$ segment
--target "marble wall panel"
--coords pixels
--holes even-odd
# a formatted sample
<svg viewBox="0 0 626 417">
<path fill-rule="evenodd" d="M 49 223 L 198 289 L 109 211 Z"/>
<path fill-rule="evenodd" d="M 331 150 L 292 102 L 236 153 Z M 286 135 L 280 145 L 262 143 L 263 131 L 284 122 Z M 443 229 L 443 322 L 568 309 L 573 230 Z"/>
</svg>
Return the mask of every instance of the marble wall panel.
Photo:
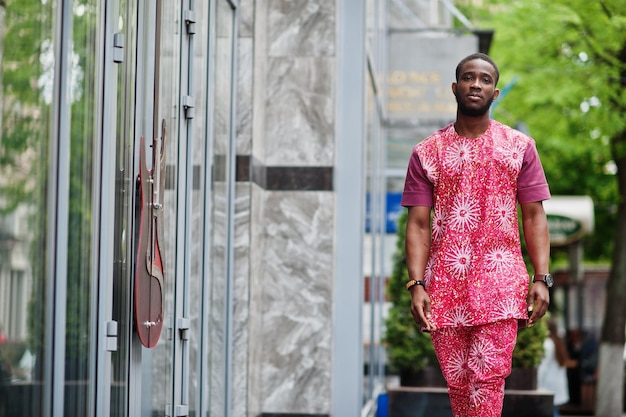
<svg viewBox="0 0 626 417">
<path fill-rule="evenodd" d="M 254 342 L 262 345 L 260 380 L 262 384 L 262 411 L 319 413 L 329 412 L 331 377 L 330 373 L 331 353 L 332 316 L 333 228 L 334 194 L 330 192 L 264 192 L 262 233 L 260 237 L 263 241 L 263 257 L 259 272 L 262 276 L 262 340 Z"/>
<path fill-rule="evenodd" d="M 236 151 L 238 155 L 250 155 L 252 146 L 251 140 L 252 132 L 252 91 L 253 87 L 252 80 L 253 46 L 253 38 L 238 38 L 238 58 L 237 89 L 236 100 L 237 98 Z"/>
<path fill-rule="evenodd" d="M 227 269 L 226 258 L 228 249 L 227 244 L 228 225 L 227 212 L 227 184 L 223 182 L 215 182 L 212 184 L 211 203 L 212 212 L 211 216 L 210 243 L 210 265 L 205 278 L 209 287 L 208 312 L 208 333 L 209 348 L 208 353 L 208 381 L 210 401 L 209 406 L 211 415 L 222 415 L 225 405 L 224 391 L 226 373 L 231 371 L 226 369 L 225 352 L 227 340 L 227 319 L 225 315 L 227 287 Z"/>
<path fill-rule="evenodd" d="M 335 56 L 335 6 L 336 0 L 304 0 L 300 1 L 288 0 L 268 0 L 268 54 L 273 57 L 316 56 Z"/>
<path fill-rule="evenodd" d="M 239 14 L 239 37 L 252 37 L 254 29 L 254 14 L 255 0 L 239 0 L 239 6 L 238 10 Z"/>
<path fill-rule="evenodd" d="M 334 195 L 333 191 L 268 190 L 265 183 L 256 181 L 250 185 L 250 191 L 248 342 L 248 417 L 257 417 L 266 413 L 329 414 L 331 405 L 331 367 Z M 336 0 L 254 0 L 253 43 L 251 57 L 251 116 L 241 113 L 238 137 L 245 141 L 248 116 L 250 121 L 251 157 L 263 172 L 272 167 L 330 167 L 334 166 L 335 58 L 335 26 Z M 244 107 L 248 92 L 240 92 L 239 105 Z M 240 51 L 240 66 L 244 61 L 246 52 Z M 246 75 L 240 70 L 239 83 L 243 83 Z M 240 48 L 247 48 L 240 38 Z"/>
<path fill-rule="evenodd" d="M 271 58 L 268 62 L 268 73 L 266 103 L 265 161 L 267 165 L 298 166 L 331 166 L 334 162 L 334 81 L 335 59 L 326 57 L 318 58 L 293 58 Z"/>
<path fill-rule="evenodd" d="M 265 156 L 266 152 L 265 147 L 266 140 L 265 133 L 266 119 L 265 110 L 266 106 L 267 84 L 266 76 L 267 72 L 267 0 L 255 0 L 254 23 L 253 32 L 254 36 L 253 43 L 253 60 L 252 64 L 253 72 L 252 78 L 253 90 L 252 105 L 254 110 L 252 114 L 252 128 L 253 132 L 252 143 L 252 156 L 262 163 L 265 163 Z"/>
<path fill-rule="evenodd" d="M 264 277 L 261 272 L 264 261 L 264 229 L 263 225 L 264 213 L 264 197 L 266 192 L 255 184 L 251 184 L 250 204 L 251 208 L 250 219 L 250 261 L 249 292 L 249 313 L 248 326 L 250 342 L 248 353 L 248 417 L 257 417 L 262 412 L 263 388 L 262 373 L 264 358 L 263 340 L 266 336 L 263 329 L 263 312 L 265 307 L 263 300 L 264 289 L 263 285 Z"/>
<path fill-rule="evenodd" d="M 234 301 L 233 312 L 233 416 L 245 416 L 248 408 L 247 400 L 248 392 L 248 366 L 247 361 L 249 353 L 249 333 L 248 322 L 250 315 L 249 283 L 250 273 L 250 217 L 251 185 L 247 183 L 237 183 L 236 188 L 234 238 L 235 252 L 233 297 Z"/>
</svg>

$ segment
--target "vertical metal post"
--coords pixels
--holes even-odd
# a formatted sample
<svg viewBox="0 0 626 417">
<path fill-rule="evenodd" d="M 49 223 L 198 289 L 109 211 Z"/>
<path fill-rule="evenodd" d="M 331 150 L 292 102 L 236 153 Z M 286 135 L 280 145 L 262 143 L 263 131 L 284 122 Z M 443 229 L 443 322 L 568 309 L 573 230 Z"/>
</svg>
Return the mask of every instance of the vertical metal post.
<svg viewBox="0 0 626 417">
<path fill-rule="evenodd" d="M 172 395 L 169 401 L 168 411 L 170 416 L 185 415 L 182 411 L 182 384 L 184 368 L 184 342 L 181 337 L 181 324 L 185 323 L 183 312 L 185 301 L 186 282 L 189 278 L 189 257 L 187 253 L 189 245 L 190 216 L 189 212 L 190 208 L 188 182 L 189 169 L 188 165 L 190 140 L 189 121 L 186 117 L 185 112 L 191 102 L 188 95 L 189 45 L 185 33 L 185 11 L 188 1 L 178 3 L 180 8 L 177 23 L 179 36 L 178 40 L 180 53 L 176 123 L 178 124 L 178 138 L 170 138 L 177 143 L 176 160 L 177 172 L 176 185 L 176 206 L 175 267 L 173 289 L 172 325 L 173 330 L 172 357 L 172 378 L 171 385 Z"/>
<path fill-rule="evenodd" d="M 180 302 L 180 306 L 176 305 L 177 322 L 176 345 L 180 347 L 180 354 L 175 363 L 179 364 L 180 371 L 176 375 L 174 381 L 178 381 L 178 389 L 180 397 L 180 409 L 188 413 L 189 405 L 189 346 L 188 327 L 190 312 L 189 288 L 191 255 L 191 209 L 193 174 L 192 156 L 193 148 L 193 130 L 194 110 L 193 101 L 199 99 L 195 97 L 194 82 L 194 51 L 195 15 L 195 0 L 188 0 L 188 9 L 183 6 L 182 15 L 183 29 L 181 38 L 181 51 L 186 50 L 186 59 L 181 59 L 181 76 L 185 76 L 181 81 L 181 90 L 187 99 L 183 101 L 183 106 L 181 116 L 181 137 L 185 138 L 184 164 L 179 165 L 179 172 L 185 172 L 183 184 L 179 183 L 184 194 L 184 200 L 183 209 L 184 227 L 182 235 L 184 239 L 182 243 L 183 251 L 179 259 L 182 263 L 183 274 L 179 277 L 181 297 L 176 296 L 176 303 Z M 182 47 L 186 42 L 186 49 Z"/>
<path fill-rule="evenodd" d="M 116 35 L 119 18 L 119 0 L 100 2 L 99 15 L 103 23 L 99 28 L 97 44 L 103 46 L 97 56 L 97 61 L 96 92 L 97 106 L 95 128 L 93 170 L 94 185 L 92 206 L 94 211 L 93 217 L 92 250 L 92 292 L 91 309 L 92 313 L 90 363 L 90 400 L 89 405 L 95 417 L 106 417 L 110 415 L 111 381 L 111 351 L 117 348 L 117 329 L 112 321 L 113 294 L 114 230 L 115 201 L 117 108 L 117 61 L 123 58 L 123 35 Z M 118 48 L 114 44 L 114 39 L 118 40 Z"/>
<path fill-rule="evenodd" d="M 579 330 L 583 331 L 584 319 L 584 287 L 585 283 L 584 280 L 583 253 L 583 245 L 581 239 L 568 247 L 570 270 L 570 282 L 575 283 L 576 287 L 577 323 Z"/>
<path fill-rule="evenodd" d="M 376 118 L 368 124 L 374 126 L 379 145 L 380 161 L 380 170 L 378 174 L 380 178 L 381 206 L 381 243 L 378 255 L 380 260 L 380 275 L 378 284 L 377 301 L 376 332 L 377 336 L 376 363 L 377 367 L 376 382 L 373 399 L 384 387 L 385 367 L 382 342 L 382 328 L 386 287 L 387 272 L 385 268 L 386 250 L 387 198 L 387 146 L 385 126 L 386 114 L 386 87 L 382 77 L 386 75 L 387 59 L 387 0 L 378 0 L 375 11 L 375 35 L 374 39 L 375 47 L 374 57 L 375 61 L 375 66 L 368 65 L 368 68 L 372 68 L 372 77 L 375 84 Z"/>
<path fill-rule="evenodd" d="M 202 261 L 202 276 L 206 277 L 209 273 L 211 265 L 211 235 L 212 227 L 210 223 L 212 208 L 211 188 L 212 184 L 213 135 L 211 129 L 214 104 L 213 97 L 209 92 L 214 91 L 214 84 L 212 75 L 215 67 L 215 55 L 214 51 L 215 39 L 215 1 L 210 1 L 208 14 L 209 18 L 207 31 L 208 37 L 206 55 L 207 53 L 207 67 L 205 75 L 206 92 L 205 127 L 206 137 L 203 162 L 203 169 L 204 185 L 202 190 L 204 203 L 202 241 L 203 254 Z M 199 368 L 198 375 L 198 380 L 203 382 L 198 387 L 198 415 L 209 415 L 209 397 L 206 387 L 210 382 L 209 364 L 209 354 L 210 350 L 209 339 L 210 291 L 209 279 L 202 279 L 201 288 L 200 325 L 201 333 L 198 338 L 200 342 L 198 364 Z"/>
<path fill-rule="evenodd" d="M 337 5 L 336 31 L 337 35 L 336 111 L 335 124 L 336 153 L 334 186 L 336 199 L 335 224 L 335 259 L 333 293 L 333 321 L 332 396 L 331 414 L 336 417 L 358 416 L 362 405 L 363 365 L 362 324 L 363 284 L 362 246 L 365 221 L 365 172 L 364 168 L 365 154 L 365 94 L 364 90 L 366 65 L 365 44 L 365 18 L 366 4 L 361 0 L 338 0 Z"/>
<path fill-rule="evenodd" d="M 67 288 L 67 253 L 69 206 L 70 110 L 68 94 L 72 47 L 72 0 L 58 0 L 56 10 L 54 34 L 54 79 L 50 141 L 47 205 L 46 262 L 45 268 L 46 298 L 46 313 L 44 363 L 44 394 L 42 411 L 52 417 L 63 417 L 65 384 L 64 366 L 58 366 L 65 363 L 66 310 Z"/>
</svg>

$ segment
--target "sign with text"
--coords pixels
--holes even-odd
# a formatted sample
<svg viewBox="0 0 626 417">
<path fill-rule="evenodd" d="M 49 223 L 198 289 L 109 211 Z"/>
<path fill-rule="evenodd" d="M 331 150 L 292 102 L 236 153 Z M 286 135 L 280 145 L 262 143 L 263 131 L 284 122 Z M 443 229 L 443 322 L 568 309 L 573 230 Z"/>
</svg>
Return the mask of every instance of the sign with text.
<svg viewBox="0 0 626 417">
<path fill-rule="evenodd" d="M 563 216 L 551 214 L 547 214 L 547 218 L 550 238 L 550 242 L 552 246 L 563 246 L 578 241 L 583 235 L 583 229 L 581 223 L 575 219 Z"/>
<path fill-rule="evenodd" d="M 594 227 L 594 207 L 592 199 L 588 196 L 553 196 L 552 198 L 543 202 L 544 209 L 547 216 L 551 246 L 564 246 L 576 242 L 581 239 L 586 235 L 593 233 Z"/>
<path fill-rule="evenodd" d="M 389 42 L 389 53 L 387 83 L 387 111 L 391 121 L 410 120 L 427 120 L 432 121 L 447 120 L 452 121 L 456 114 L 456 102 L 450 86 L 455 80 L 455 70 L 458 62 L 466 56 L 478 50 L 478 38 L 473 35 L 459 35 L 447 33 L 391 32 Z"/>
</svg>

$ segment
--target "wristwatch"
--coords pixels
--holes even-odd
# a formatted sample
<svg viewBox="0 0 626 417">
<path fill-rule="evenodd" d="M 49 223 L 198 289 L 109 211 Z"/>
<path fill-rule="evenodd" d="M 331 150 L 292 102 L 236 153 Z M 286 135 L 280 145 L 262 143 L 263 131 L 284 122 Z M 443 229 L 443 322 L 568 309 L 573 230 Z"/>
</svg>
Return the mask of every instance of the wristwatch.
<svg viewBox="0 0 626 417">
<path fill-rule="evenodd" d="M 543 282 L 548 288 L 552 287 L 554 283 L 552 275 L 548 273 L 549 274 L 546 274 L 540 275 L 536 277 L 533 275 L 532 281 L 535 282 Z M 544 278 L 539 278 L 542 277 Z"/>
</svg>

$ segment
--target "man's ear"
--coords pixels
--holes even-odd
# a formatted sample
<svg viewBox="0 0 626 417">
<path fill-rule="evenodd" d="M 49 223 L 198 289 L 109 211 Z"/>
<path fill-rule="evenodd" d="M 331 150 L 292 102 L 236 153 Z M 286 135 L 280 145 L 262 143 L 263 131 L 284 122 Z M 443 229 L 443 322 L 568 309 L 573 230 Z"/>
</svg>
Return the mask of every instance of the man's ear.
<svg viewBox="0 0 626 417">
<path fill-rule="evenodd" d="M 494 92 L 493 101 L 494 101 L 498 98 L 500 91 L 501 90 L 497 89 Z"/>
<path fill-rule="evenodd" d="M 454 95 L 456 96 L 457 83 L 455 82 L 454 81 L 451 85 L 451 89 Z"/>
</svg>

